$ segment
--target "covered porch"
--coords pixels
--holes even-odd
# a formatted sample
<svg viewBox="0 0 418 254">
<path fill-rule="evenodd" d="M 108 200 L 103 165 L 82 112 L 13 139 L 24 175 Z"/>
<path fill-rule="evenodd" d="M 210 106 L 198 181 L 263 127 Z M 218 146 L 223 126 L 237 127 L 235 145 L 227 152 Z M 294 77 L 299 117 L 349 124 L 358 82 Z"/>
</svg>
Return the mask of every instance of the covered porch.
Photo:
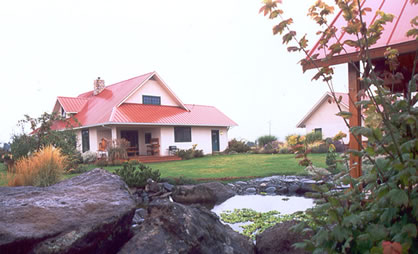
<svg viewBox="0 0 418 254">
<path fill-rule="evenodd" d="M 125 146 L 130 160 L 135 158 L 139 160 L 148 161 L 150 157 L 154 157 L 171 156 L 175 154 L 169 151 L 170 147 L 164 148 L 161 147 L 161 135 L 162 127 L 158 126 L 145 126 L 123 125 L 118 126 L 116 125 L 111 126 L 102 125 L 102 126 L 90 128 L 86 130 L 81 131 L 82 148 L 83 152 L 87 150 L 96 151 L 99 155 L 106 152 L 108 147 L 112 145 L 116 145 L 122 138 L 129 142 L 123 145 Z"/>
</svg>

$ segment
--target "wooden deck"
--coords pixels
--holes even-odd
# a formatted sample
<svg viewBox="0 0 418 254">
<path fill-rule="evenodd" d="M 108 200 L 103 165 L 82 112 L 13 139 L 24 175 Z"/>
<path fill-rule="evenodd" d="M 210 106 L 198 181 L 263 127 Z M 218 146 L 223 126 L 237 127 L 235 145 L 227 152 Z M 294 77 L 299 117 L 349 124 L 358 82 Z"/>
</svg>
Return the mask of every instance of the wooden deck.
<svg viewBox="0 0 418 254">
<path fill-rule="evenodd" d="M 155 155 L 151 156 L 132 156 L 127 160 L 137 160 L 142 163 L 154 163 L 159 162 L 176 161 L 181 160 L 181 158 L 177 156 L 158 156 Z"/>
</svg>

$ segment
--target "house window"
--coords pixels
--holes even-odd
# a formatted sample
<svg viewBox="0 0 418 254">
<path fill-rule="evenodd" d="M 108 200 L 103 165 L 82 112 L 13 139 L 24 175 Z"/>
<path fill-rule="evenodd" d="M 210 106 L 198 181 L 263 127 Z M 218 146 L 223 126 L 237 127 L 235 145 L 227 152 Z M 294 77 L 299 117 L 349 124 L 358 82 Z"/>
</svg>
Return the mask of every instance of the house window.
<svg viewBox="0 0 418 254">
<path fill-rule="evenodd" d="M 318 133 L 322 135 L 322 128 L 315 128 L 314 131 L 316 135 Z"/>
<path fill-rule="evenodd" d="M 151 133 L 145 133 L 145 144 L 150 144 L 151 143 L 151 139 L 152 137 Z"/>
<path fill-rule="evenodd" d="M 81 134 L 82 136 L 82 151 L 83 153 L 90 150 L 89 139 L 89 130 L 87 129 L 83 129 Z"/>
<path fill-rule="evenodd" d="M 191 142 L 191 127 L 174 127 L 174 130 L 175 142 Z"/>
<path fill-rule="evenodd" d="M 65 118 L 66 117 L 66 113 L 63 107 L 61 107 L 61 116 Z"/>
<path fill-rule="evenodd" d="M 143 104 L 160 105 L 161 105 L 161 98 L 158 96 L 153 96 L 143 95 Z"/>
</svg>

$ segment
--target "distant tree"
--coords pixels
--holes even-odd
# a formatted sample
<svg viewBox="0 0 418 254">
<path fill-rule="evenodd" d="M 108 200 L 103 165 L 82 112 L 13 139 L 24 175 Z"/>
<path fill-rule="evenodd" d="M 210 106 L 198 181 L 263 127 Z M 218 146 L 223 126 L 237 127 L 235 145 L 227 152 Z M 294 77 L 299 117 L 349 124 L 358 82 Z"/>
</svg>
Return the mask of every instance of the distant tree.
<svg viewBox="0 0 418 254">
<path fill-rule="evenodd" d="M 265 136 L 260 136 L 257 140 L 259 146 L 262 147 L 263 147 L 268 144 L 272 143 L 272 142 L 277 140 L 277 137 L 273 135 L 263 135 Z"/>
</svg>

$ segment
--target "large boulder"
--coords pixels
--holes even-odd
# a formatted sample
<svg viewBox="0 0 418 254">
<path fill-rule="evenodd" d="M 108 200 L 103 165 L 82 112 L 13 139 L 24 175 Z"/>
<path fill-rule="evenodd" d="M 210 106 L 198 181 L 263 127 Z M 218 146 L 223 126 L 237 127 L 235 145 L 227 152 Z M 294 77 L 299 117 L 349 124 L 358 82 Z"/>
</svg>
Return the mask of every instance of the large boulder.
<svg viewBox="0 0 418 254">
<path fill-rule="evenodd" d="M 185 204 L 201 204 L 209 207 L 223 202 L 236 194 L 230 187 L 218 182 L 209 182 L 195 185 L 186 185 L 176 186 L 172 194 L 172 198 L 177 202 Z"/>
<path fill-rule="evenodd" d="M 282 223 L 279 223 L 267 229 L 260 234 L 256 236 L 256 252 L 259 254 L 274 254 L 278 253 L 283 254 L 306 254 L 310 253 L 300 249 L 296 249 L 291 246 L 295 243 L 300 242 L 312 236 L 311 234 L 305 234 L 305 235 L 291 231 L 290 228 L 299 222 L 293 221 L 287 221 Z"/>
<path fill-rule="evenodd" d="M 131 196 L 126 185 L 119 177 L 101 169 L 96 169 L 64 181 L 49 187 L 0 187 L 0 253 L 116 253 L 130 235 L 130 228 L 135 210 L 135 202 Z"/>
<path fill-rule="evenodd" d="M 148 211 L 149 215 L 136 231 L 136 234 L 124 245 L 119 254 L 133 254 L 137 253 L 146 254 L 198 253 L 207 254 L 217 253 L 232 254 L 240 254 L 255 253 L 254 245 L 249 238 L 234 231 L 228 226 L 221 223 L 216 215 L 200 205 L 194 205 L 188 206 L 165 200 L 158 200 L 149 204 Z"/>
</svg>

